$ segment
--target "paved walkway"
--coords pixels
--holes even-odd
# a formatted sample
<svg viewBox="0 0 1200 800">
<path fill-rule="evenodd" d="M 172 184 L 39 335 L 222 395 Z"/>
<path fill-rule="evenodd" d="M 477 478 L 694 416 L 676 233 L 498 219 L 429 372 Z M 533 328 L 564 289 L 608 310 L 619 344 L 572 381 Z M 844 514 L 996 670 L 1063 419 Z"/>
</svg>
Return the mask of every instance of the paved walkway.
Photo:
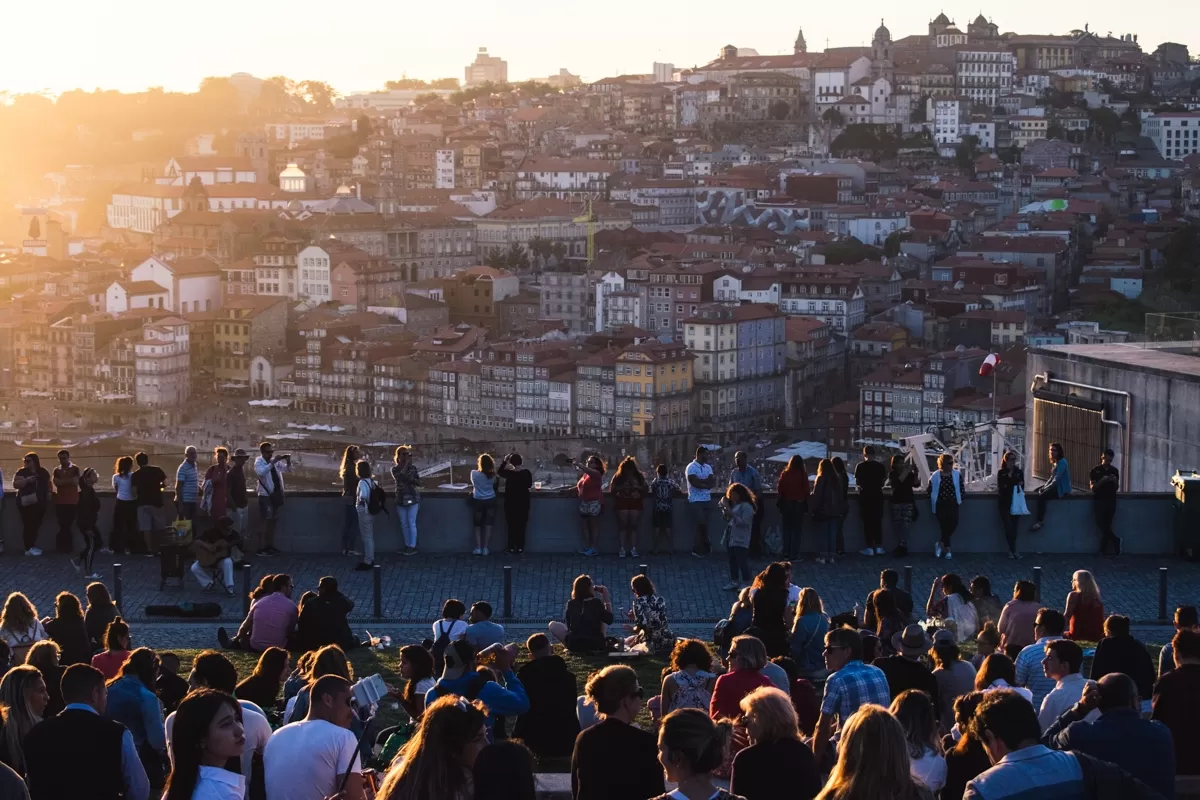
<svg viewBox="0 0 1200 800">
<path fill-rule="evenodd" d="M 613 555 L 590 559 L 567 555 L 475 558 L 468 556 L 384 556 L 381 571 L 382 620 L 373 619 L 374 574 L 352 571 L 352 558 L 285 555 L 256 561 L 248 571 L 251 583 L 267 572 L 289 572 L 295 579 L 297 594 L 314 587 L 322 575 L 336 575 L 343 591 L 356 602 L 356 625 L 425 626 L 436 617 L 445 598 L 457 597 L 468 604 L 485 598 L 503 615 L 505 564 L 512 567 L 512 621 L 539 626 L 561 614 L 572 580 L 583 571 L 612 588 L 615 605 L 627 610 L 632 596 L 627 582 L 645 563 L 676 624 L 708 625 L 728 612 L 733 595 L 718 588 L 727 579 L 724 557 L 719 555 L 700 560 L 687 555 L 620 560 Z M 1095 574 L 1110 613 L 1124 613 L 1137 622 L 1152 622 L 1158 618 L 1159 567 L 1168 566 L 1168 611 L 1181 603 L 1200 603 L 1200 565 L 1153 557 L 1106 558 L 1070 556 L 1028 556 L 1020 562 L 1000 556 L 957 556 L 953 562 L 937 561 L 929 554 L 900 559 L 851 556 L 830 567 L 807 561 L 796 563 L 794 583 L 817 588 L 830 612 L 848 611 L 876 586 L 880 569 L 913 566 L 913 598 L 922 608 L 934 575 L 952 570 L 967 579 L 980 574 L 990 576 L 996 594 L 1006 600 L 1016 579 L 1032 577 L 1034 565 L 1042 568 L 1043 596 L 1047 604 L 1062 607 L 1074 569 L 1087 568 Z M 236 570 L 237 595 L 203 594 L 189 574 L 182 588 L 170 586 L 160 591 L 158 560 L 128 555 L 122 559 L 122 608 L 130 620 L 145 620 L 146 605 L 210 601 L 222 604 L 225 620 L 241 619 L 244 573 Z M 43 616 L 52 613 L 54 595 L 65 589 L 82 596 L 85 585 L 64 556 L 27 557 L 9 554 L 0 557 L 0 592 L 19 590 L 27 594 Z M 110 588 L 114 588 L 112 557 L 97 557 L 96 567 Z M 151 618 L 159 624 L 180 625 L 179 619 Z"/>
</svg>

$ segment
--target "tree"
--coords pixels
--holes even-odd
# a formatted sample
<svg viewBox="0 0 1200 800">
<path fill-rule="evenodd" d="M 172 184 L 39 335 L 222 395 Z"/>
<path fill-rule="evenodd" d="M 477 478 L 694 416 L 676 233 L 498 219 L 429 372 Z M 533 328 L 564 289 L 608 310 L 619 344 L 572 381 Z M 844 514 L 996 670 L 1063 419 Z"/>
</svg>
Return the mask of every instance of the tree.
<svg viewBox="0 0 1200 800">
<path fill-rule="evenodd" d="M 782 121 L 788 119 L 791 113 L 790 105 L 785 100 L 776 100 L 771 103 L 768 110 L 768 115 L 770 119 Z"/>
<path fill-rule="evenodd" d="M 1020 161 L 1020 148 L 1015 145 L 1010 146 L 1010 147 L 999 152 L 1000 161 L 1005 164 L 1014 164 Z"/>
<path fill-rule="evenodd" d="M 296 94 L 307 104 L 318 112 L 325 113 L 333 109 L 334 101 L 339 93 L 327 83 L 322 81 L 305 80 L 296 86 Z"/>
<path fill-rule="evenodd" d="M 822 114 L 822 120 L 833 127 L 842 127 L 844 124 L 844 118 L 841 112 L 837 108 L 831 107 Z"/>
<path fill-rule="evenodd" d="M 913 106 L 910 118 L 910 122 L 915 123 L 923 123 L 928 121 L 927 115 L 928 113 L 928 95 L 921 95 Z"/>
<path fill-rule="evenodd" d="M 902 243 L 910 240 L 912 235 L 911 231 L 904 230 L 902 231 L 898 230 L 890 234 L 885 240 L 883 250 L 884 255 L 889 258 L 893 258 L 899 255 Z"/>
<path fill-rule="evenodd" d="M 265 80 L 260 87 L 260 93 L 255 105 L 256 111 L 261 115 L 270 116 L 289 112 L 297 108 L 300 102 L 296 94 L 297 87 L 295 82 L 284 76 L 274 76 Z"/>
<path fill-rule="evenodd" d="M 490 248 L 486 254 L 483 262 L 488 266 L 497 269 L 507 269 L 506 251 L 500 248 Z"/>
<path fill-rule="evenodd" d="M 1050 140 L 1053 139 L 1066 139 L 1065 131 L 1059 122 L 1055 121 L 1049 123 L 1046 134 L 1046 139 Z"/>
<path fill-rule="evenodd" d="M 551 253 L 551 243 L 539 235 L 531 238 L 528 244 L 529 253 L 532 255 L 534 268 L 538 268 L 544 265 Z"/>
<path fill-rule="evenodd" d="M 390 80 L 385 82 L 385 88 L 389 90 L 420 89 L 430 86 L 426 81 L 405 76 L 398 80 Z"/>
<path fill-rule="evenodd" d="M 528 254 L 525 249 L 518 242 L 513 242 L 505 254 L 506 268 L 512 272 L 528 270 L 530 266 L 530 262 Z"/>
<path fill-rule="evenodd" d="M 569 253 L 569 248 L 564 242 L 556 241 L 551 246 L 551 255 L 554 257 L 556 264 L 560 265 L 564 263 Z"/>
<path fill-rule="evenodd" d="M 196 98 L 206 112 L 218 117 L 224 117 L 236 115 L 241 107 L 241 97 L 237 89 L 227 77 L 206 77 L 201 81 Z"/>
<path fill-rule="evenodd" d="M 1104 141 L 1111 142 L 1123 126 L 1120 117 L 1109 107 L 1100 107 L 1089 110 L 1088 114 L 1091 127 L 1095 130 L 1098 136 Z"/>
<path fill-rule="evenodd" d="M 34 216 L 31 221 L 28 231 L 29 238 L 33 240 L 40 240 L 41 237 L 40 224 L 38 217 Z"/>
<path fill-rule="evenodd" d="M 955 159 L 957 166 L 966 172 L 974 173 L 974 162 L 978 152 L 979 138 L 974 135 L 968 135 L 963 137 L 959 144 L 956 146 Z"/>
<path fill-rule="evenodd" d="M 442 90 L 457 90 L 461 87 L 457 78 L 450 77 L 446 78 L 437 79 L 429 83 L 430 88 Z"/>
</svg>

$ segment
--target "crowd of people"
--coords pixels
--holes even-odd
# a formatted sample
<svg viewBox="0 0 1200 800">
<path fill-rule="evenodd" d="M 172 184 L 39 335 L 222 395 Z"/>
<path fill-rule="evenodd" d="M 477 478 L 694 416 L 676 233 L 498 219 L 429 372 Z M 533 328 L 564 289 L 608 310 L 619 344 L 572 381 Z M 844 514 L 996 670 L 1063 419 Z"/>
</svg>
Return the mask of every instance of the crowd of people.
<svg viewBox="0 0 1200 800">
<path fill-rule="evenodd" d="M 1176 610 L 1174 637 L 1156 665 L 1123 616 L 1107 613 L 1095 578 L 1078 571 L 1061 610 L 1041 604 L 1022 580 L 1007 603 L 993 594 L 986 576 L 941 575 L 931 586 L 922 624 L 913 616 L 918 607 L 890 569 L 854 612 L 830 614 L 815 588 L 793 585 L 790 561 L 769 563 L 740 593 L 710 642 L 673 635 L 665 599 L 645 574 L 630 580 L 628 612 L 614 612 L 613 591 L 584 574 L 575 579 L 562 618 L 527 639 L 521 654 L 486 602 L 447 601 L 424 642 L 399 649 L 400 687 L 386 687 L 407 721 L 380 731 L 359 692 L 347 653 L 359 645 L 347 619 L 354 606 L 330 576 L 293 603 L 294 582 L 288 574 L 266 575 L 252 594 L 250 612 L 234 636 L 218 629 L 221 647 L 256 653 L 255 669 L 244 676 L 219 649 L 197 654 L 185 679 L 177 656 L 138 645 L 101 582 L 88 584 L 85 604 L 67 591 L 57 595 L 53 616 L 42 618 L 23 593 L 11 593 L 0 612 L 0 797 L 201 800 L 531 799 L 535 769 L 548 760 L 569 761 L 572 798 L 768 800 L 779 796 L 847 800 L 886 798 L 1013 798 L 1174 797 L 1176 775 L 1199 774 L 1200 623 L 1193 605 Z M 587 676 L 584 691 L 554 643 L 575 655 L 662 656 L 667 662 L 656 685 L 647 687 L 631 665 L 615 662 Z M 1084 678 L 1085 649 L 1095 642 L 1090 674 Z M 62 769 L 63 753 L 73 753 L 72 769 Z"/>
</svg>

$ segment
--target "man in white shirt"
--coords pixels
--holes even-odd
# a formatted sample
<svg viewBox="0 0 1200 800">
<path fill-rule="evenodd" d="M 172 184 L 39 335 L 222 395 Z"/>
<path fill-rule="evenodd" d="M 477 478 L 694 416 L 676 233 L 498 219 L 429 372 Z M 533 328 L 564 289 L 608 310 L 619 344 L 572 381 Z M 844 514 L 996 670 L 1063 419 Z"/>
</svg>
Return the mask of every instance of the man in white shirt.
<svg viewBox="0 0 1200 800">
<path fill-rule="evenodd" d="M 708 451 L 703 445 L 697 447 L 694 460 L 688 465 L 685 471 L 688 491 L 688 507 L 689 515 L 694 531 L 694 545 L 692 555 L 701 559 L 712 551 L 708 533 L 708 520 L 712 510 L 711 489 L 716 485 L 712 466 L 707 463 Z"/>
<path fill-rule="evenodd" d="M 316 681 L 311 688 L 309 709 L 306 719 L 283 726 L 271 736 L 264 754 L 266 796 L 271 800 L 323 800 L 341 792 L 343 800 L 365 800 L 357 738 L 349 729 L 354 715 L 350 682 L 338 675 L 326 675 Z"/>
<path fill-rule="evenodd" d="M 242 709 L 242 721 L 245 740 L 240 766 L 245 779 L 245 798 L 249 797 L 254 754 L 262 756 L 272 732 L 270 724 L 263 711 L 257 704 L 244 700 L 237 700 Z M 238 678 L 236 667 L 223 655 L 214 651 L 206 651 L 195 657 L 188 679 L 189 688 L 210 688 L 233 696 Z M 175 716 L 174 711 L 165 719 L 165 729 L 168 753 L 173 754 L 171 746 Z"/>
<path fill-rule="evenodd" d="M 1048 693 L 1041 703 L 1038 717 L 1043 734 L 1064 713 L 1079 703 L 1087 686 L 1093 682 L 1084 678 L 1080 672 L 1083 659 L 1083 651 L 1075 642 L 1064 639 L 1049 642 L 1044 645 L 1045 653 L 1042 664 L 1045 676 L 1057 682 L 1055 688 Z M 1084 720 L 1094 721 L 1100 714 L 1094 709 Z"/>
<path fill-rule="evenodd" d="M 260 444 L 260 456 L 255 460 L 254 469 L 257 479 L 256 493 L 258 498 L 260 515 L 264 523 L 261 545 L 256 555 L 263 557 L 278 555 L 280 551 L 274 547 L 278 518 L 282 509 L 284 493 L 282 473 L 291 468 L 291 454 L 275 455 L 273 442 L 265 441 Z"/>
</svg>

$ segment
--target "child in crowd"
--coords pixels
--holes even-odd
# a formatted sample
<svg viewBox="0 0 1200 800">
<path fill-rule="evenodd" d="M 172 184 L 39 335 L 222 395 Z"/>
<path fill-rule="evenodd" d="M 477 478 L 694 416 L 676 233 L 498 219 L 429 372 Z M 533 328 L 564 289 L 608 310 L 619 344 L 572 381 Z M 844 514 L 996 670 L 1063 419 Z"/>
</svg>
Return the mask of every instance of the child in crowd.
<svg viewBox="0 0 1200 800">
<path fill-rule="evenodd" d="M 655 535 L 650 554 L 669 554 L 673 548 L 673 498 L 683 495 L 675 482 L 668 477 L 668 467 L 664 462 L 656 466 L 656 478 L 650 485 L 653 501 L 652 521 L 655 531 Z"/>
</svg>

